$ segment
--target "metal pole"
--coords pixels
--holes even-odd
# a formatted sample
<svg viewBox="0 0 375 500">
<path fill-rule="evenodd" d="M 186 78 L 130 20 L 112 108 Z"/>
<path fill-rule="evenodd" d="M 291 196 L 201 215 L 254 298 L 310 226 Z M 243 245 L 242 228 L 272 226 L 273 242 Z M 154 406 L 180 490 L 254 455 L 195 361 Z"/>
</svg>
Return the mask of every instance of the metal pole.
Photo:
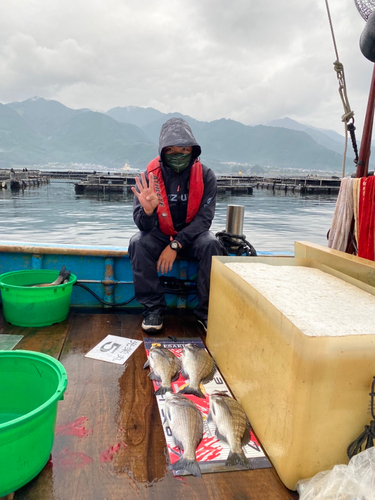
<svg viewBox="0 0 375 500">
<path fill-rule="evenodd" d="M 375 100 L 375 65 L 374 65 L 368 101 L 363 131 L 361 144 L 357 166 L 356 175 L 357 178 L 367 176 L 368 172 L 368 168 L 370 155 L 372 131 L 373 127 L 374 112 Z"/>
<path fill-rule="evenodd" d="M 243 234 L 244 210 L 244 206 L 238 205 L 227 205 L 227 209 L 226 232 L 230 234 L 239 235 Z"/>
</svg>

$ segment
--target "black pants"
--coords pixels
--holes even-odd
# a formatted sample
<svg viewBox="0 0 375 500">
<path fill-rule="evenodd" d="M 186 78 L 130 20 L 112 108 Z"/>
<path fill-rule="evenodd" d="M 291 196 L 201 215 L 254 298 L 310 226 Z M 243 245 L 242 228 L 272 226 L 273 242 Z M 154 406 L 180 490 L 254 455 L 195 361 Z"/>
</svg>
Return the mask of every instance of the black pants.
<svg viewBox="0 0 375 500">
<path fill-rule="evenodd" d="M 169 243 L 170 238 L 161 232 L 157 227 L 148 232 L 139 232 L 130 239 L 128 251 L 132 267 L 136 300 L 145 307 L 145 313 L 151 311 L 163 315 L 166 309 L 166 304 L 163 286 L 160 284 L 156 266 L 161 253 Z M 179 254 L 182 258 L 198 260 L 197 285 L 198 304 L 194 311 L 199 319 L 207 320 L 208 305 L 211 265 L 212 255 L 222 255 L 221 245 L 212 232 L 206 231 L 197 237 L 188 248 L 182 250 Z"/>
</svg>

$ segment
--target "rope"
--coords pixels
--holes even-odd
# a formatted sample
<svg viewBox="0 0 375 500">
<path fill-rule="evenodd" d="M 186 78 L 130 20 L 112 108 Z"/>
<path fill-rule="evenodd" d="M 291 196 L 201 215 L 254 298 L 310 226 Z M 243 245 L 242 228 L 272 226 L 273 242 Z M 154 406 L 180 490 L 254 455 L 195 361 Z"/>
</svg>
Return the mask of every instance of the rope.
<svg viewBox="0 0 375 500">
<path fill-rule="evenodd" d="M 339 57 L 332 22 L 328 2 L 328 0 L 325 1 L 327 12 L 331 33 L 336 59 L 334 66 L 339 84 L 339 94 L 343 104 L 344 113 L 340 119 L 344 122 L 345 134 L 345 143 L 343 156 L 342 173 L 343 178 L 345 175 L 345 167 L 347 150 L 348 132 L 349 131 L 351 136 L 353 147 L 355 154 L 355 158 L 354 162 L 357 163 L 358 159 L 358 154 L 354 131 L 355 131 L 354 122 L 354 112 L 351 110 L 347 94 L 347 90 L 343 64 L 339 61 Z"/>
<path fill-rule="evenodd" d="M 373 441 L 375 437 L 375 422 L 373 419 L 368 426 L 367 424 L 363 433 L 354 441 L 348 446 L 347 451 L 347 455 L 350 460 L 354 456 L 362 451 L 362 447 L 366 440 L 365 448 L 363 449 L 368 449 L 374 446 Z"/>
<path fill-rule="evenodd" d="M 230 255 L 230 254 L 238 256 L 244 255 L 249 256 L 257 256 L 257 253 L 255 249 L 246 239 L 246 235 L 239 235 L 228 233 L 225 231 L 214 234 L 219 241 L 222 247 L 224 255 Z"/>
<path fill-rule="evenodd" d="M 362 446 L 366 441 L 365 448 L 366 450 L 374 446 L 375 432 L 375 424 L 374 403 L 375 391 L 374 393 L 375 383 L 375 377 L 373 377 L 373 383 L 372 381 L 371 391 L 369 394 L 371 397 L 371 413 L 373 420 L 371 420 L 370 424 L 365 426 L 365 430 L 361 433 L 359 437 L 350 444 L 347 449 L 347 455 L 349 459 L 362 451 Z"/>
</svg>

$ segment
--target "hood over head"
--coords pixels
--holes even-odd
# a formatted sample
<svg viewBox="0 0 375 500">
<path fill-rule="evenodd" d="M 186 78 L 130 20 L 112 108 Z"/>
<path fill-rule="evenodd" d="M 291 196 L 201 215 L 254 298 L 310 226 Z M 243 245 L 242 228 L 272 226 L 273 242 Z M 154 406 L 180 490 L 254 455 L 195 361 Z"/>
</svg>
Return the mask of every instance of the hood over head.
<svg viewBox="0 0 375 500">
<path fill-rule="evenodd" d="M 190 127 L 186 121 L 180 118 L 172 118 L 165 122 L 162 126 L 159 139 L 159 156 L 161 156 L 163 148 L 170 146 L 193 147 L 192 158 L 194 160 L 201 155 L 201 148 L 194 137 L 194 136 Z"/>
</svg>

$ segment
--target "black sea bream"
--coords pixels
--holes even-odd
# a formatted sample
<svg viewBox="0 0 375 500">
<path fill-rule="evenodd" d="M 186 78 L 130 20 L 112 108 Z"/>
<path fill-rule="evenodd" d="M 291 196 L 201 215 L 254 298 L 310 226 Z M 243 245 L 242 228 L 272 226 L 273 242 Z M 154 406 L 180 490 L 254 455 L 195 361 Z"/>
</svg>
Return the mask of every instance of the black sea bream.
<svg viewBox="0 0 375 500">
<path fill-rule="evenodd" d="M 160 346 L 152 346 L 149 352 L 149 356 L 143 368 L 150 367 L 151 370 L 149 374 L 150 378 L 161 383 L 161 387 L 156 390 L 155 395 L 162 395 L 168 392 L 172 392 L 171 381 L 178 379 L 180 368 L 180 360 L 169 350 Z"/>
<path fill-rule="evenodd" d="M 216 434 L 217 438 L 226 441 L 230 447 L 230 451 L 226 462 L 226 466 L 239 465 L 248 468 L 252 468 L 250 463 L 244 454 L 242 447 L 249 443 L 250 437 L 250 424 L 244 411 L 240 404 L 232 397 L 220 394 L 212 394 L 210 397 L 210 408 L 208 416 L 208 421 L 213 421 L 216 427 Z"/>
<path fill-rule="evenodd" d="M 201 413 L 193 402 L 181 394 L 167 393 L 165 396 L 166 401 L 165 412 L 165 417 L 173 436 L 175 442 L 179 449 L 183 451 L 183 457 L 169 467 L 176 472 L 184 470 L 197 477 L 201 477 L 201 471 L 195 456 L 195 451 L 203 436 L 203 419 Z"/>
<path fill-rule="evenodd" d="M 199 386 L 212 380 L 216 371 L 216 366 L 214 360 L 206 350 L 193 344 L 187 344 L 183 349 L 181 357 L 181 362 L 182 368 L 181 372 L 184 377 L 189 379 L 189 385 L 178 392 L 185 394 L 192 394 L 201 398 L 205 398 L 205 396 L 202 392 Z"/>
</svg>

